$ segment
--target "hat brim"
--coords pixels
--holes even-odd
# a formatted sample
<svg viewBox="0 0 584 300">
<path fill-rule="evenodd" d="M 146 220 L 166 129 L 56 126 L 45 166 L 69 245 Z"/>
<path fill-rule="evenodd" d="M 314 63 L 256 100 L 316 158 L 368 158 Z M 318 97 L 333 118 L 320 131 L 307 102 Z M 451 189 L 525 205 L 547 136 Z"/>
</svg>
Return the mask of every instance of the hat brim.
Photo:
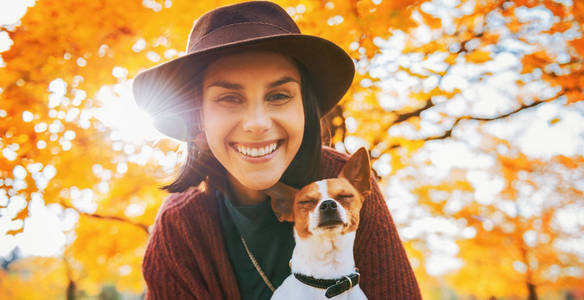
<svg viewBox="0 0 584 300">
<path fill-rule="evenodd" d="M 133 84 L 134 97 L 138 106 L 148 112 L 154 120 L 154 126 L 162 133 L 175 139 L 183 141 L 187 140 L 187 125 L 184 119 L 185 114 L 193 112 L 192 97 L 191 89 L 193 80 L 200 80 L 201 70 L 209 63 L 219 57 L 239 52 L 252 51 L 273 51 L 292 57 L 306 67 L 316 92 L 321 115 L 325 115 L 338 103 L 351 85 L 354 76 L 355 68 L 352 60 L 345 51 L 330 41 L 319 37 L 301 34 L 283 34 L 266 37 L 243 40 L 214 47 L 191 53 L 165 63 L 153 67 L 138 74 L 135 78 Z"/>
</svg>

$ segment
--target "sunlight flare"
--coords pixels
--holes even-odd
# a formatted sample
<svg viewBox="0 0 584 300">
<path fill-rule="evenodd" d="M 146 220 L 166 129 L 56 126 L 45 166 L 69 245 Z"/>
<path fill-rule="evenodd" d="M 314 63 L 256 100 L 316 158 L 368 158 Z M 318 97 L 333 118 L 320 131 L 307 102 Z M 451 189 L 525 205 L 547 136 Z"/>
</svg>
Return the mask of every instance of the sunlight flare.
<svg viewBox="0 0 584 300">
<path fill-rule="evenodd" d="M 99 102 L 100 106 L 95 112 L 95 117 L 108 127 L 113 130 L 112 139 L 120 139 L 128 142 L 139 143 L 156 140 L 163 137 L 154 127 L 152 117 L 145 111 L 137 107 L 133 99 L 131 88 L 131 81 L 126 82 L 111 86 L 103 86 L 97 93 L 96 98 Z"/>
</svg>

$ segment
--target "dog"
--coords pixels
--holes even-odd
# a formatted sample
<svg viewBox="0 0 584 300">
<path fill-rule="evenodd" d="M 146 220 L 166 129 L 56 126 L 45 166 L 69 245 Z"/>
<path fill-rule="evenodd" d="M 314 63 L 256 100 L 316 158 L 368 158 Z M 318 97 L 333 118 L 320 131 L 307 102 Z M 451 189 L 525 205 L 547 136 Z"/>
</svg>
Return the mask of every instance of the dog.
<svg viewBox="0 0 584 300">
<path fill-rule="evenodd" d="M 353 246 L 361 209 L 364 199 L 371 192 L 370 175 L 370 161 L 366 148 L 361 148 L 350 157 L 337 178 L 330 178 L 311 183 L 298 190 L 281 183 L 266 191 L 272 198 L 272 208 L 277 218 L 281 221 L 294 222 L 294 236 L 296 243 L 290 262 L 291 274 L 275 291 L 271 299 L 275 300 L 284 299 L 367 299 L 359 285 L 360 275 L 355 265 L 353 254 Z"/>
</svg>

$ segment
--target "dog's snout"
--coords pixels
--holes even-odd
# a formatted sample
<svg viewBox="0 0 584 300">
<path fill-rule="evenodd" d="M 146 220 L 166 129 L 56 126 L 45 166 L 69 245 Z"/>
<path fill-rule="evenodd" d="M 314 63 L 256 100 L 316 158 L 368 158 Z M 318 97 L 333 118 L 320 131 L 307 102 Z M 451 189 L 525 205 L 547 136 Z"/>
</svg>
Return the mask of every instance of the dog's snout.
<svg viewBox="0 0 584 300">
<path fill-rule="evenodd" d="M 321 203 L 320 208 L 319 208 L 321 212 L 336 211 L 337 207 L 337 205 L 335 201 L 331 200 L 326 200 Z"/>
<path fill-rule="evenodd" d="M 336 201 L 329 199 L 322 201 L 318 207 L 319 211 L 319 222 L 318 226 L 324 228 L 335 228 L 343 224 L 343 220 L 341 216 L 342 207 L 338 207 L 338 203 Z"/>
</svg>

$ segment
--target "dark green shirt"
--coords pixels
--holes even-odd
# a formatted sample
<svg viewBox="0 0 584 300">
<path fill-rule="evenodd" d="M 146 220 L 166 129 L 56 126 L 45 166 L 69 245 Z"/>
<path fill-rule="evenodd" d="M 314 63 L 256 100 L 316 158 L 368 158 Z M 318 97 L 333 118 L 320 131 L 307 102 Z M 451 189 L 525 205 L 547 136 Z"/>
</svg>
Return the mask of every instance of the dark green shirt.
<svg viewBox="0 0 584 300">
<path fill-rule="evenodd" d="M 217 191 L 217 198 L 219 202 L 219 213 L 223 236 L 228 256 L 234 271 L 242 299 L 270 299 L 272 293 L 253 265 L 243 245 L 240 236 L 244 238 L 251 252 L 274 287 L 278 287 L 290 273 L 289 263 L 295 244 L 293 236 L 293 224 L 288 222 L 279 222 L 271 209 L 270 199 L 256 205 L 236 206 L 230 201 L 227 195 Z"/>
</svg>

